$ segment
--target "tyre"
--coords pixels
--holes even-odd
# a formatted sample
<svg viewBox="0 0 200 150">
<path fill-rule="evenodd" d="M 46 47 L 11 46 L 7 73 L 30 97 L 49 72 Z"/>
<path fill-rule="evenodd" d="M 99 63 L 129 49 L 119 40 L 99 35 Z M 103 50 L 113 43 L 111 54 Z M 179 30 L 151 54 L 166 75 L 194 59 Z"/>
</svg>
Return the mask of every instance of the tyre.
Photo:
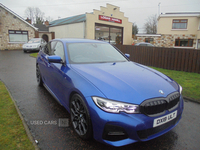
<svg viewBox="0 0 200 150">
<path fill-rule="evenodd" d="M 39 86 L 43 86 L 43 83 L 40 71 L 38 65 L 36 67 L 36 76 L 37 82 Z"/>
<path fill-rule="evenodd" d="M 25 50 L 24 50 L 23 49 L 24 53 L 28 52 Z"/>
<path fill-rule="evenodd" d="M 90 117 L 89 112 L 85 103 L 81 96 L 78 94 L 74 94 L 71 99 L 70 102 L 70 111 L 71 121 L 73 128 L 78 135 L 78 136 L 84 140 L 90 140 L 88 139 L 92 138 L 92 126 Z"/>
</svg>

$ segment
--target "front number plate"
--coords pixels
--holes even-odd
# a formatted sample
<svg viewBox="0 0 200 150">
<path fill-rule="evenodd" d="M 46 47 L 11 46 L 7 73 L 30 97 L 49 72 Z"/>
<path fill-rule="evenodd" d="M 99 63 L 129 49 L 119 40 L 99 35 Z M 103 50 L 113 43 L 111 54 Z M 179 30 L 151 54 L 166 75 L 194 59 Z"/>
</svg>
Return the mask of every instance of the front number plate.
<svg viewBox="0 0 200 150">
<path fill-rule="evenodd" d="M 177 116 L 177 110 L 169 114 L 159 118 L 155 119 L 154 118 L 153 127 L 156 127 L 166 123 L 176 118 Z"/>
</svg>

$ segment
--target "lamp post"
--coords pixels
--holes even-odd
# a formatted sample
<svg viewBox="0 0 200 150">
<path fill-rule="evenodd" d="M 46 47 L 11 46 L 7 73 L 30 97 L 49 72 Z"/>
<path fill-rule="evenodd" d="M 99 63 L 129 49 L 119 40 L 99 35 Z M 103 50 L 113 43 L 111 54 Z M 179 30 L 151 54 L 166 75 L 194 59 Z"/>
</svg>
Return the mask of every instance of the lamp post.
<svg viewBox="0 0 200 150">
<path fill-rule="evenodd" d="M 161 2 L 159 2 L 158 7 L 158 17 L 160 14 L 160 8 Z"/>
</svg>

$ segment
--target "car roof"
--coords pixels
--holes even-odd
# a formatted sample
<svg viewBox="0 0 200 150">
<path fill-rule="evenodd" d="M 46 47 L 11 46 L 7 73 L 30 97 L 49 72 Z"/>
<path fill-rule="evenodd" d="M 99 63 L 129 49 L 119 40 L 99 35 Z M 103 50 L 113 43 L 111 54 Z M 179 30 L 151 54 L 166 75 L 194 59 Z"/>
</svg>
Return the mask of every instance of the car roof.
<svg viewBox="0 0 200 150">
<path fill-rule="evenodd" d="M 57 41 L 57 40 L 61 41 L 65 43 L 108 43 L 106 42 L 97 40 L 83 39 L 69 38 L 65 38 L 61 39 L 54 39 L 51 41 Z"/>
</svg>

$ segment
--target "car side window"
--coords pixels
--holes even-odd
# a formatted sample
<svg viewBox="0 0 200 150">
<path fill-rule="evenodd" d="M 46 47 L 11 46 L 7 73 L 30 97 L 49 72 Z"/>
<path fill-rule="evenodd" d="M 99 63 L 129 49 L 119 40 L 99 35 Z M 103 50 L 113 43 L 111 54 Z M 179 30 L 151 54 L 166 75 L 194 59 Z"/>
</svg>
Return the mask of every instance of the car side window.
<svg viewBox="0 0 200 150">
<path fill-rule="evenodd" d="M 61 42 L 57 42 L 56 46 L 55 46 L 53 54 L 61 57 L 62 60 L 65 61 L 65 56 L 63 44 Z"/>
<path fill-rule="evenodd" d="M 47 43 L 43 49 L 43 52 L 48 55 L 50 55 L 51 47 L 51 43 L 48 43 L 48 45 Z"/>
<path fill-rule="evenodd" d="M 51 44 L 51 48 L 52 50 L 55 46 L 57 42 L 58 41 L 52 41 Z M 52 53 L 53 55 L 53 52 Z"/>
<path fill-rule="evenodd" d="M 48 55 L 52 55 L 52 49 L 55 45 L 56 43 L 54 40 L 53 42 L 49 42 L 44 46 L 43 51 L 44 53 Z"/>
<path fill-rule="evenodd" d="M 51 41 L 53 42 L 49 42 L 48 45 L 49 51 L 49 55 L 54 55 L 54 48 L 57 42 L 58 41 Z"/>
</svg>

